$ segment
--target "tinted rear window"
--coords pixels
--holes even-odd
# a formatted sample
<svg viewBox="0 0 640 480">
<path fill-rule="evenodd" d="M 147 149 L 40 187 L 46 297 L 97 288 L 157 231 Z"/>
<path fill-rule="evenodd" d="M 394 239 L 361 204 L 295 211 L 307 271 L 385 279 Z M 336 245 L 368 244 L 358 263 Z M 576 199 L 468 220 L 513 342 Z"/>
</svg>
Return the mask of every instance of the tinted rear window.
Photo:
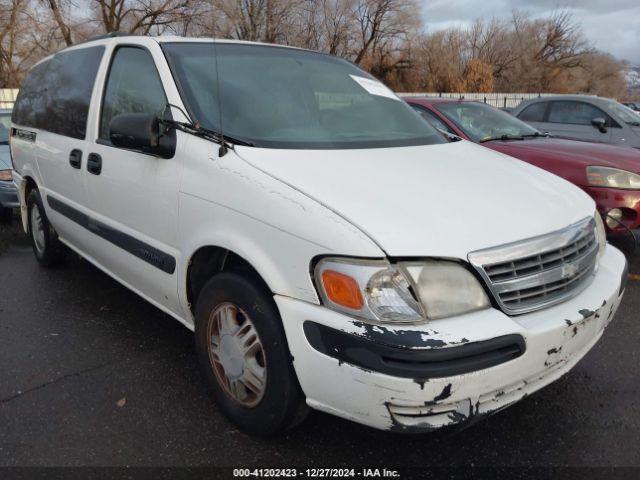
<svg viewBox="0 0 640 480">
<path fill-rule="evenodd" d="M 102 45 L 80 49 L 61 52 L 46 62 L 37 66 L 30 72 L 21 89 L 14 110 L 14 120 L 16 124 L 38 128 L 62 135 L 80 139 L 85 137 L 87 120 L 92 91 L 97 72 L 104 50 Z"/>
<path fill-rule="evenodd" d="M 19 125 L 36 128 L 43 128 L 46 117 L 46 72 L 48 68 L 49 62 L 48 60 L 37 65 L 29 72 L 20 89 L 12 113 L 12 121 Z"/>
</svg>

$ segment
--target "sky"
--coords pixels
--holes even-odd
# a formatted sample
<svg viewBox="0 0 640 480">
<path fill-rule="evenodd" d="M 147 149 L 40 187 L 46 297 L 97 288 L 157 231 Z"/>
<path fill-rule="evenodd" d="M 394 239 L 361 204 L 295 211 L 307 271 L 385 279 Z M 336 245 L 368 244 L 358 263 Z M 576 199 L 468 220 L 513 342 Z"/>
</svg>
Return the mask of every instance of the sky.
<svg viewBox="0 0 640 480">
<path fill-rule="evenodd" d="M 423 16 L 428 31 L 434 31 L 454 26 L 466 26 L 478 18 L 485 19 L 509 16 L 514 9 L 529 13 L 534 17 L 543 17 L 559 9 L 568 9 L 572 13 L 575 20 L 582 28 L 584 35 L 593 47 L 640 66 L 640 0 L 568 0 L 560 2 L 556 0 L 420 0 L 423 5 Z"/>
</svg>

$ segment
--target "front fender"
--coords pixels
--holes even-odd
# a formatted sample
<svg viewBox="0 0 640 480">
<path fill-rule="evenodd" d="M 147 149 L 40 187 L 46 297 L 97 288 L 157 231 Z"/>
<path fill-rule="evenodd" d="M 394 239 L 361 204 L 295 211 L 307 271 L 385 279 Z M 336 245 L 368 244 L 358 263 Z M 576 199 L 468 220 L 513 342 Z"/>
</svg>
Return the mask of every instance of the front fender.
<svg viewBox="0 0 640 480">
<path fill-rule="evenodd" d="M 186 317 L 193 321 L 187 298 L 187 273 L 189 260 L 198 249 L 207 246 L 222 247 L 235 253 L 251 264 L 275 294 L 315 303 L 319 302 L 309 271 L 311 259 L 319 255 L 345 255 L 380 258 L 385 253 L 365 234 L 343 218 L 304 194 L 253 167 L 230 150 L 223 158 L 218 158 L 213 143 L 191 137 L 190 156 L 185 165 L 180 194 L 180 242 L 184 260 L 178 271 L 179 298 Z"/>
</svg>

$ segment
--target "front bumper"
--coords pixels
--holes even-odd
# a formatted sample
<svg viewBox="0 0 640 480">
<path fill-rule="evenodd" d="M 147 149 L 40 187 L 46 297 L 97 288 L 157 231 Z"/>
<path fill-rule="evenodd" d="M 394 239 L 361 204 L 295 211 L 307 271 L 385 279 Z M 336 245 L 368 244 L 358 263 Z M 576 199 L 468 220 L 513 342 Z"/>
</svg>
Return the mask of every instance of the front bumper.
<svg viewBox="0 0 640 480">
<path fill-rule="evenodd" d="M 18 191 L 13 182 L 9 181 L 0 181 L 0 207 L 9 208 L 16 208 L 20 206 L 18 195 Z"/>
<path fill-rule="evenodd" d="M 567 372 L 593 347 L 616 312 L 623 294 L 626 278 L 626 259 L 616 248 L 608 246 L 590 285 L 576 297 L 549 308 L 511 318 L 495 308 L 416 326 L 371 326 L 326 308 L 286 297 L 276 296 L 298 379 L 311 407 L 380 429 L 419 432 L 468 422 L 506 407 L 552 382 Z M 393 348 L 404 356 L 404 360 L 381 353 L 379 348 L 368 348 L 364 342 L 374 342 L 378 347 Z M 491 349 L 491 342 L 505 338 L 515 340 Z M 522 338 L 522 350 L 508 349 Z M 495 352 L 502 352 L 511 358 L 496 359 Z M 345 334 L 355 340 L 352 344 L 346 343 Z M 445 369 L 433 371 L 434 362 Z"/>
</svg>

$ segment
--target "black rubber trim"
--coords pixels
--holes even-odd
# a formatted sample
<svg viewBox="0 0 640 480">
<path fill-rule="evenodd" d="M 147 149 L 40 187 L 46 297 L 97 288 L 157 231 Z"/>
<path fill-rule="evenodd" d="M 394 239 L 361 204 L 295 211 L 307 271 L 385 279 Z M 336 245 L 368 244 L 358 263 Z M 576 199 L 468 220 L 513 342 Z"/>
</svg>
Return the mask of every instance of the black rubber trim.
<svg viewBox="0 0 640 480">
<path fill-rule="evenodd" d="M 123 232 L 96 220 L 61 201 L 48 195 L 47 200 L 50 207 L 55 211 L 75 222 L 93 233 L 117 246 L 155 267 L 169 274 L 173 274 L 176 266 L 176 261 L 174 257 L 162 251 Z"/>
<path fill-rule="evenodd" d="M 629 264 L 625 257 L 625 266 L 623 270 L 621 278 L 621 282 L 619 290 L 619 296 L 622 295 L 626 288 L 628 282 L 629 268 Z"/>
<path fill-rule="evenodd" d="M 473 372 L 505 363 L 521 356 L 526 350 L 524 338 L 516 334 L 501 336 L 489 340 L 445 347 L 414 349 L 410 349 L 399 346 L 395 347 L 390 345 L 395 335 L 391 334 L 388 342 L 382 343 L 372 341 L 355 334 L 348 333 L 309 321 L 305 321 L 303 327 L 307 340 L 314 349 L 337 360 L 369 370 L 398 377 L 420 380 L 446 377 Z"/>
</svg>

